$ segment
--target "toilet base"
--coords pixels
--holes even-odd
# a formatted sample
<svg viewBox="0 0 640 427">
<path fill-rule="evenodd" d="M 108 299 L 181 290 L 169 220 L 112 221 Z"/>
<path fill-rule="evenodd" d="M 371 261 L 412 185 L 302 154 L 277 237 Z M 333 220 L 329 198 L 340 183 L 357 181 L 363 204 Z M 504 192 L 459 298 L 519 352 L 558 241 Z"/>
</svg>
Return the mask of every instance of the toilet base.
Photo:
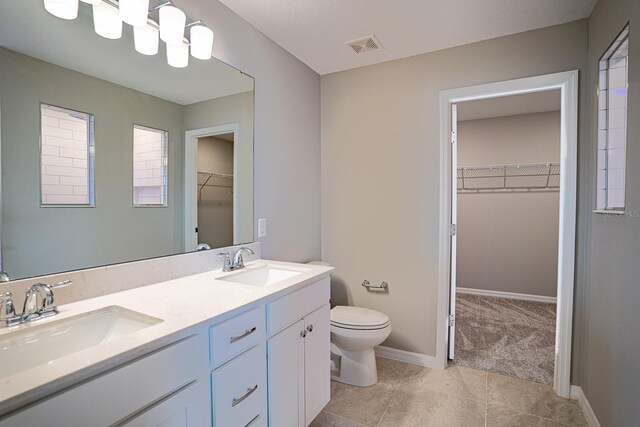
<svg viewBox="0 0 640 427">
<path fill-rule="evenodd" d="M 373 348 L 362 351 L 347 351 L 340 349 L 341 362 L 340 363 L 340 375 L 332 374 L 331 378 L 336 381 L 350 385 L 357 386 L 371 386 L 377 383 L 378 379 L 376 361 Z"/>
</svg>

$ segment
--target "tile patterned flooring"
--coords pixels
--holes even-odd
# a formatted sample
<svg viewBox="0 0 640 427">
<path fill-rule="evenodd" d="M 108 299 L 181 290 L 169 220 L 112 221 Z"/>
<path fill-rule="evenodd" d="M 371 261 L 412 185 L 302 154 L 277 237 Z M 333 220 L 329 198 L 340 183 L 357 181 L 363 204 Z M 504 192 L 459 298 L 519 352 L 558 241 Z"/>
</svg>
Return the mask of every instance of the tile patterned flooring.
<svg viewBox="0 0 640 427">
<path fill-rule="evenodd" d="M 457 366 L 451 366 L 444 370 L 431 369 L 384 358 L 378 358 L 379 383 L 370 387 L 355 387 L 335 382 L 331 382 L 331 400 L 320 415 L 312 422 L 311 427 L 421 427 L 431 426 L 454 427 L 487 427 L 510 426 L 519 427 L 588 426 L 577 401 L 557 397 L 550 386 L 538 383 Z"/>
</svg>

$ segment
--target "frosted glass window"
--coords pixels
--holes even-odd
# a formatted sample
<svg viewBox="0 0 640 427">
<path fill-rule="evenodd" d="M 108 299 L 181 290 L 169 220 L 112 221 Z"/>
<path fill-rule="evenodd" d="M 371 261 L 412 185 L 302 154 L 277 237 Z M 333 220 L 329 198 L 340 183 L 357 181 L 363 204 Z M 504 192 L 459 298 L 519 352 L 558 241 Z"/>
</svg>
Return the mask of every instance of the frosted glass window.
<svg viewBox="0 0 640 427">
<path fill-rule="evenodd" d="M 41 124 L 41 142 L 40 165 L 41 175 L 40 192 L 42 206 L 95 206 L 94 187 L 94 116 L 90 114 L 50 105 L 40 104 Z"/>
<path fill-rule="evenodd" d="M 134 125 L 133 134 L 133 206 L 167 206 L 167 192 L 168 132 L 138 125 Z"/>
<path fill-rule="evenodd" d="M 625 204 L 626 143 L 627 129 L 628 62 L 629 27 L 627 25 L 601 58 L 599 62 L 598 95 L 597 171 L 597 181 L 596 210 L 624 210 Z"/>
</svg>

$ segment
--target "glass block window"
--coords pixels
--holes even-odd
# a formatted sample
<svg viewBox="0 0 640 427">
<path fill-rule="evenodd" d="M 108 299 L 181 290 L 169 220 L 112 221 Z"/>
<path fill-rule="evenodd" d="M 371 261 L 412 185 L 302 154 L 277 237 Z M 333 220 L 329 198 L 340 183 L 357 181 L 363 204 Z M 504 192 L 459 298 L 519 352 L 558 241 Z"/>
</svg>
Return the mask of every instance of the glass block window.
<svg viewBox="0 0 640 427">
<path fill-rule="evenodd" d="M 50 105 L 40 104 L 41 127 L 40 180 L 41 206 L 95 206 L 94 188 L 94 116 L 90 114 Z"/>
<path fill-rule="evenodd" d="M 134 125 L 133 134 L 133 206 L 167 206 L 167 194 L 168 136 L 168 132 L 138 125 Z"/>
<path fill-rule="evenodd" d="M 598 103 L 597 173 L 597 185 L 596 210 L 624 210 L 625 204 L 626 141 L 627 129 L 628 62 L 629 27 L 627 25 L 601 58 L 599 63 Z"/>
</svg>

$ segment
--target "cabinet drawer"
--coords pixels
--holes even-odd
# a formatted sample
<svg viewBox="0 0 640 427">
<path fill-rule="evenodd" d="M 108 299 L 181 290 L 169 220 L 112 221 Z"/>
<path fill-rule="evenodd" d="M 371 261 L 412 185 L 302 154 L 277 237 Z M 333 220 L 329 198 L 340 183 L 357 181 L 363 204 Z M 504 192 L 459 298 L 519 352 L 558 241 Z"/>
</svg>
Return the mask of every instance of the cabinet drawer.
<svg viewBox="0 0 640 427">
<path fill-rule="evenodd" d="M 20 426 L 81 427 L 111 425 L 121 421 L 137 411 L 194 381 L 206 362 L 203 352 L 204 347 L 198 336 L 194 336 L 91 380 L 71 389 L 44 400 L 0 422 L 1 427 Z"/>
<path fill-rule="evenodd" d="M 272 336 L 292 324 L 301 319 L 306 315 L 321 307 L 329 302 L 330 294 L 330 280 L 328 276 L 319 281 L 283 297 L 267 305 L 267 322 L 268 336 Z"/>
<path fill-rule="evenodd" d="M 267 414 L 266 358 L 264 345 L 259 345 L 217 369 L 212 372 L 212 390 L 214 427 L 242 427 L 249 426 L 253 427 L 266 426 Z"/>
<path fill-rule="evenodd" d="M 211 363 L 216 367 L 236 356 L 251 348 L 263 340 L 265 327 L 264 314 L 264 308 L 260 307 L 237 316 L 219 324 L 215 325 L 210 328 Z"/>
</svg>

